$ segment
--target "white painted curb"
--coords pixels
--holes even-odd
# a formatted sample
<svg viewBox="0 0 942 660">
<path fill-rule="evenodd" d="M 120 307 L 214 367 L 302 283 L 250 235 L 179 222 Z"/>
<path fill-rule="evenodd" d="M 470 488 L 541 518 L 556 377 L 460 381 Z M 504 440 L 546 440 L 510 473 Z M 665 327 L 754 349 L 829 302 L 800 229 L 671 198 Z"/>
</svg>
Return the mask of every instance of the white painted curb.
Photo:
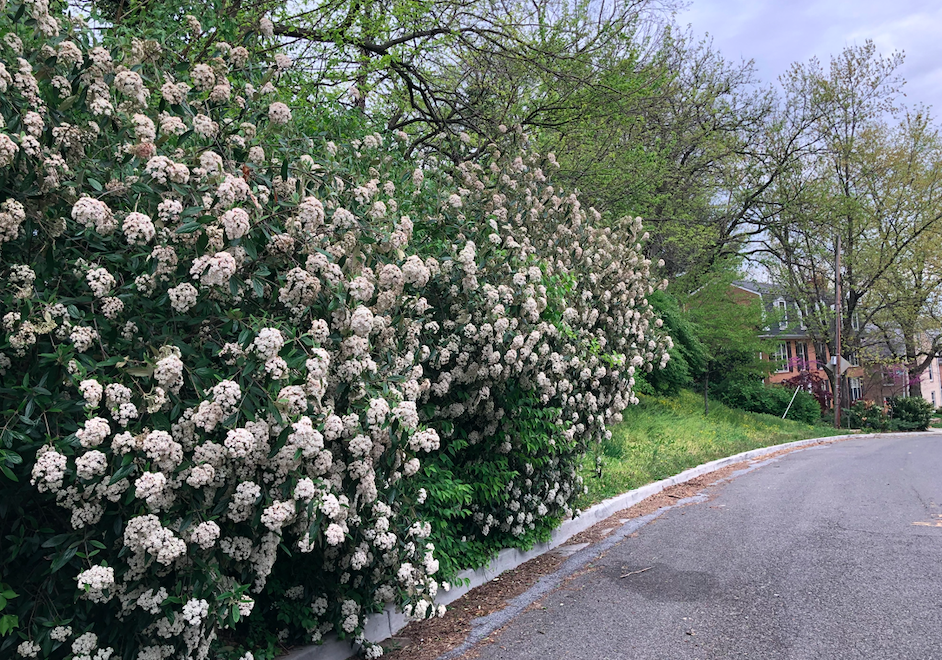
<svg viewBox="0 0 942 660">
<path fill-rule="evenodd" d="M 802 440 L 752 450 L 706 463 L 686 470 L 676 475 L 627 492 L 594 505 L 575 518 L 564 522 L 552 532 L 551 539 L 526 551 L 510 548 L 501 550 L 493 560 L 483 568 L 463 570 L 455 577 L 470 580 L 466 586 L 453 586 L 449 592 L 440 591 L 435 600 L 436 604 L 449 604 L 473 589 L 516 567 L 565 543 L 574 536 L 617 512 L 630 507 L 668 488 L 720 469 L 732 464 L 755 459 L 783 450 L 853 438 L 871 438 L 889 434 L 868 433 L 832 436 Z M 349 641 L 328 638 L 323 644 L 301 647 L 284 656 L 282 660 L 346 660 L 356 654 Z M 411 620 L 391 607 L 370 616 L 365 627 L 365 637 L 369 642 L 377 643 L 389 638 L 404 628 Z M 938 432 L 907 432 L 905 436 L 938 435 Z"/>
</svg>

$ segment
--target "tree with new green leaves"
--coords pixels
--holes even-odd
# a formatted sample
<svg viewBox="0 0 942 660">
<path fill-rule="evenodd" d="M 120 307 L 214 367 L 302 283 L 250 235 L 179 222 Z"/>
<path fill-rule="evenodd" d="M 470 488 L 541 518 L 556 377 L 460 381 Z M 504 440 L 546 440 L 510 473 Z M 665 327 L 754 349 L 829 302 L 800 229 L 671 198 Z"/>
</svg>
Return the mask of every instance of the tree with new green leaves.
<svg viewBox="0 0 942 660">
<path fill-rule="evenodd" d="M 155 19 L 178 20 L 188 13 L 195 16 L 205 33 L 236 44 L 249 34 L 268 35 L 291 55 L 309 83 L 303 95 L 345 97 L 348 103 L 385 119 L 389 130 L 407 130 L 415 147 L 432 147 L 454 157 L 461 132 L 499 140 L 507 127 L 519 126 L 525 131 L 558 124 L 578 103 L 585 89 L 604 89 L 602 74 L 630 56 L 638 39 L 656 30 L 679 4 L 673 0 L 618 0 L 604 4 L 578 0 L 448 0 L 442 1 L 400 0 L 380 4 L 358 0 L 308 0 L 288 5 L 270 0 L 215 0 L 208 6 L 188 0 L 130 3 L 121 0 L 96 0 L 105 20 L 131 28 L 152 27 Z"/>
<path fill-rule="evenodd" d="M 863 46 L 845 49 L 825 71 L 816 61 L 794 66 L 786 79 L 787 103 L 794 113 L 807 112 L 816 118 L 800 139 L 808 146 L 768 195 L 768 218 L 754 252 L 761 255 L 773 278 L 799 302 L 810 335 L 817 341 L 832 344 L 832 353 L 844 353 L 874 345 L 880 354 L 891 344 L 897 344 L 904 362 L 921 371 L 916 362 L 919 320 L 931 305 L 937 281 L 926 268 L 923 252 L 938 233 L 942 217 L 942 140 L 927 111 L 904 112 L 896 105 L 902 81 L 897 72 L 903 56 L 880 57 L 871 41 Z M 841 347 L 834 347 L 834 274 L 838 236 L 841 255 Z M 876 333 L 867 330 L 876 324 L 887 330 Z"/>
<path fill-rule="evenodd" d="M 560 174 L 584 193 L 597 207 L 648 218 L 652 253 L 665 260 L 666 275 L 693 281 L 714 262 L 737 252 L 743 243 L 743 225 L 750 220 L 756 193 L 778 175 L 774 168 L 759 169 L 755 164 L 764 162 L 758 139 L 769 119 L 774 99 L 769 91 L 757 88 L 752 62 L 729 62 L 707 41 L 698 42 L 688 33 L 672 27 L 644 50 L 640 43 L 636 51 L 606 71 L 601 88 L 584 88 L 579 106 L 570 112 L 571 120 L 538 132 L 543 149 L 556 151 L 562 164 Z"/>
<path fill-rule="evenodd" d="M 728 268 L 723 270 L 714 270 L 709 278 L 704 278 L 702 285 L 685 299 L 689 320 L 697 326 L 697 336 L 705 351 L 705 359 L 702 367 L 696 375 L 700 381 L 703 389 L 705 415 L 709 410 L 709 384 L 722 381 L 758 380 L 767 374 L 769 363 L 760 356 L 770 354 L 769 342 L 760 336 L 766 331 L 767 320 L 760 299 L 743 295 L 730 285 L 740 276 L 736 270 Z"/>
</svg>

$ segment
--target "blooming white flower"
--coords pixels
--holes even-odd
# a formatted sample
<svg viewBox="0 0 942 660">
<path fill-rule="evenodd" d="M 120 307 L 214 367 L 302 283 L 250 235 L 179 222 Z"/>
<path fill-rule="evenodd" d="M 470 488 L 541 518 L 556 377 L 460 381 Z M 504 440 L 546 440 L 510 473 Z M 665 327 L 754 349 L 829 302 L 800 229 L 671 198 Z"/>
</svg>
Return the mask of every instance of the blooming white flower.
<svg viewBox="0 0 942 660">
<path fill-rule="evenodd" d="M 229 453 L 232 458 L 247 458 L 256 446 L 256 441 L 255 437 L 251 432 L 244 428 L 228 430 L 224 444 Z"/>
<path fill-rule="evenodd" d="M 197 303 L 198 299 L 198 290 L 192 285 L 188 283 L 183 283 L 168 290 L 168 295 L 173 309 L 178 312 L 185 313 Z"/>
<path fill-rule="evenodd" d="M 199 278 L 200 282 L 203 286 L 226 286 L 237 269 L 236 261 L 229 252 L 221 251 L 212 256 L 204 255 L 195 259 L 189 273 L 195 278 Z"/>
<path fill-rule="evenodd" d="M 113 594 L 105 594 L 105 590 L 112 590 L 115 584 L 115 575 L 113 567 L 97 566 L 93 566 L 76 577 L 79 589 L 85 591 L 84 596 L 94 602 L 102 603 L 110 600 Z"/>
<path fill-rule="evenodd" d="M 142 213 L 132 212 L 127 215 L 122 225 L 122 229 L 129 244 L 145 244 L 149 242 L 154 238 L 156 231 L 153 222 L 149 217 Z"/>
<path fill-rule="evenodd" d="M 269 107 L 269 119 L 273 125 L 282 125 L 286 124 L 291 120 L 292 116 L 290 108 L 285 104 L 281 102 L 274 102 Z"/>
<path fill-rule="evenodd" d="M 0 244 L 14 239 L 18 236 L 20 227 L 26 217 L 25 209 L 22 204 L 13 199 L 8 199 L 0 204 Z M 3 134 L 0 132 L 0 162 L 2 162 L 2 149 L 3 151 L 2 138 Z"/>
<path fill-rule="evenodd" d="M 219 525 L 212 521 L 206 521 L 199 524 L 194 527 L 191 536 L 191 541 L 197 544 L 203 549 L 209 549 L 213 547 L 220 536 L 221 531 Z"/>
<path fill-rule="evenodd" d="M 345 537 L 345 533 L 343 527 L 336 523 L 330 523 L 325 531 L 325 537 L 329 545 L 334 546 L 338 545 L 344 541 Z"/>
<path fill-rule="evenodd" d="M 87 196 L 83 196 L 72 206 L 71 217 L 80 224 L 89 228 L 95 228 L 97 232 L 103 235 L 108 235 L 113 232 L 115 225 L 112 211 L 105 203 Z"/>
<path fill-rule="evenodd" d="M 76 459 L 76 473 L 79 478 L 88 480 L 105 473 L 107 469 L 107 457 L 103 452 L 96 450 L 91 450 Z"/>
<path fill-rule="evenodd" d="M 91 409 L 97 408 L 100 404 L 104 390 L 102 386 L 96 381 L 92 379 L 85 379 L 79 385 L 79 390 L 86 402 L 85 407 Z"/>
<path fill-rule="evenodd" d="M 193 131 L 202 137 L 209 138 L 215 137 L 219 130 L 219 125 L 205 114 L 199 113 L 193 117 L 192 123 Z M 209 171 L 221 169 L 221 163 L 220 166 L 212 168 L 204 168 Z"/>
<path fill-rule="evenodd" d="M 205 64 L 199 63 L 194 66 L 191 72 L 191 78 L 195 88 L 199 91 L 207 91 L 213 88 L 216 82 L 216 76 L 211 67 Z"/>
<path fill-rule="evenodd" d="M 235 240 L 243 237 L 250 230 L 250 221 L 248 213 L 244 210 L 240 208 L 234 208 L 225 212 L 221 219 L 223 225 L 227 236 L 230 240 Z"/>
<path fill-rule="evenodd" d="M 20 643 L 17 647 L 17 652 L 20 656 L 28 658 L 35 658 L 41 650 L 41 646 L 40 645 L 29 640 L 27 640 Z"/>
<path fill-rule="evenodd" d="M 185 603 L 181 613 L 182 619 L 191 626 L 199 626 L 208 615 L 209 611 L 209 603 L 204 599 L 195 599 L 190 599 Z"/>
<path fill-rule="evenodd" d="M 96 417 L 86 421 L 80 429 L 76 431 L 76 436 L 83 447 L 90 448 L 98 446 L 110 435 L 111 431 L 109 424 L 104 418 Z"/>
</svg>

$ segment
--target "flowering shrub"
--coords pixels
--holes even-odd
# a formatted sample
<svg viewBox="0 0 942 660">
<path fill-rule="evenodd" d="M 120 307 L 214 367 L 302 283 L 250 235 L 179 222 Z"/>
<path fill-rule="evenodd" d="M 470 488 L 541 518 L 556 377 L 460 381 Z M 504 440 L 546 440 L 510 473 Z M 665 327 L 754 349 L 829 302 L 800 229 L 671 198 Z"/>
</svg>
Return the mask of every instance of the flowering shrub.
<svg viewBox="0 0 942 660">
<path fill-rule="evenodd" d="M 245 47 L 206 42 L 204 62 L 183 62 L 151 40 L 98 46 L 83 27 L 51 15 L 44 0 L 3 7 L 0 64 L 0 269 L 0 392 L 5 409 L 0 441 L 0 566 L 17 597 L 18 635 L 0 641 L 0 650 L 30 657 L 160 660 L 172 657 L 205 658 L 219 632 L 236 627 L 241 637 L 276 626 L 281 640 L 318 640 L 327 630 L 359 639 L 366 615 L 393 602 L 417 618 L 432 615 L 441 572 L 431 534 L 448 544 L 453 568 L 461 557 L 453 541 L 461 535 L 478 551 L 531 541 L 568 513 L 579 490 L 575 461 L 631 401 L 634 370 L 664 366 L 671 338 L 660 335 L 645 296 L 653 290 L 648 263 L 640 254 L 640 220 L 601 229 L 598 214 L 550 187 L 543 170 L 555 162 L 532 154 L 507 158 L 495 151 L 450 173 L 432 163 L 404 165 L 393 138 L 370 133 L 346 145 L 304 136 L 304 110 L 279 99 L 275 83 L 291 62 L 253 63 Z"/>
</svg>

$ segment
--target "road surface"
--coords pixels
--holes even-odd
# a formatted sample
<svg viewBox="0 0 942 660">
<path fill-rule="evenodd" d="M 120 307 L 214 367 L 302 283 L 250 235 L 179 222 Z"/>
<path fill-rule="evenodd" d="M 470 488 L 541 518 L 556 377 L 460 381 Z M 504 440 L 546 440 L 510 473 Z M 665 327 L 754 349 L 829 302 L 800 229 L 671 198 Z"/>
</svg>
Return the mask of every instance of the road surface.
<svg viewBox="0 0 942 660">
<path fill-rule="evenodd" d="M 763 660 L 848 659 L 942 659 L 942 438 L 942 434 L 848 440 L 788 454 L 717 487 L 711 500 L 673 508 L 607 548 L 556 590 L 546 594 L 472 649 L 471 657 L 487 660 L 759 659 Z"/>
</svg>

